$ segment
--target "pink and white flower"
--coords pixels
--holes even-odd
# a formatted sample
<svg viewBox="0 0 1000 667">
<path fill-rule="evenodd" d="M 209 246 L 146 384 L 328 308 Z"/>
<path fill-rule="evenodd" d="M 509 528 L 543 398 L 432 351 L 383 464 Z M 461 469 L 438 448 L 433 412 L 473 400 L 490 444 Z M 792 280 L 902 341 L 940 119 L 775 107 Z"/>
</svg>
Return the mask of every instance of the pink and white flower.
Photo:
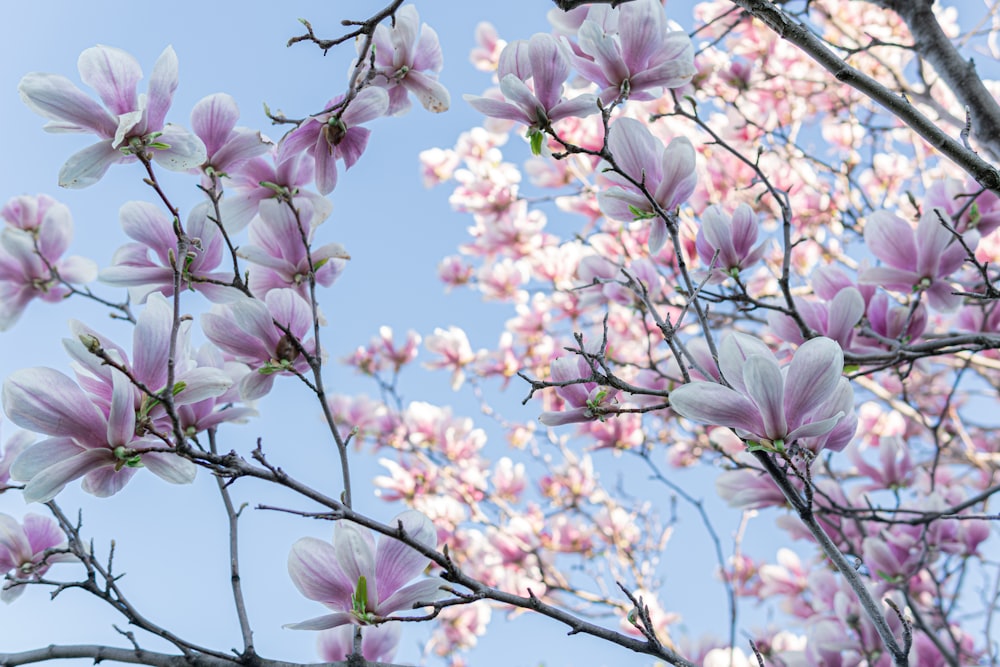
<svg viewBox="0 0 1000 667">
<path fill-rule="evenodd" d="M 428 559 L 410 546 L 396 539 L 382 536 L 377 544 L 370 530 L 343 520 L 335 525 L 333 543 L 309 537 L 301 539 L 293 545 L 288 561 L 289 573 L 295 585 L 305 597 L 324 603 L 333 613 L 286 626 L 293 629 L 323 630 L 344 625 L 373 625 L 396 612 L 412 609 L 416 603 L 433 601 L 441 595 L 440 587 L 446 582 L 437 577 L 424 578 L 411 582 L 426 569 Z M 420 512 L 409 510 L 397 516 L 390 525 L 400 525 L 410 539 L 430 549 L 437 547 L 437 532 L 432 522 Z"/>
<path fill-rule="evenodd" d="M 59 185 L 69 188 L 83 188 L 96 183 L 112 164 L 136 160 L 136 153 L 147 154 L 161 166 L 178 172 L 199 167 L 206 160 L 206 149 L 201 140 L 178 126 L 164 124 L 178 81 L 178 62 L 173 48 L 168 46 L 155 62 L 147 94 L 138 95 L 136 87 L 143 73 L 137 60 L 125 51 L 112 47 L 100 45 L 85 50 L 77 61 L 81 80 L 96 91 L 104 106 L 96 102 L 65 77 L 56 74 L 28 73 L 19 84 L 20 97 L 33 111 L 51 120 L 44 128 L 51 132 L 95 133 L 101 140 L 69 157 L 59 173 Z"/>
</svg>

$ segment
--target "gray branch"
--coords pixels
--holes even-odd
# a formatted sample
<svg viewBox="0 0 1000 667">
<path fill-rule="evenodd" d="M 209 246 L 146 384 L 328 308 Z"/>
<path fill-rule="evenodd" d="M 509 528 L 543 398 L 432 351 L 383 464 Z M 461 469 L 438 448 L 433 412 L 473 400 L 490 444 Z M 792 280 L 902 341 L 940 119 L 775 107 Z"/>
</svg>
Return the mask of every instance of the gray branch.
<svg viewBox="0 0 1000 667">
<path fill-rule="evenodd" d="M 57 659 L 89 659 L 95 664 L 105 661 L 110 661 L 131 664 L 149 665 L 155 667 L 238 667 L 242 664 L 239 658 L 235 656 L 230 659 L 195 653 L 187 656 L 161 653 L 142 649 L 113 647 L 98 645 L 51 645 L 44 648 L 12 653 L 0 653 L 0 667 L 14 667 Z M 254 657 L 254 667 L 327 667 L 350 667 L 347 661 L 324 663 L 304 664 Z M 365 667 L 400 667 L 391 663 L 367 662 Z"/>
<path fill-rule="evenodd" d="M 875 4 L 897 13 L 907 25 L 914 41 L 913 47 L 918 54 L 934 67 L 935 71 L 944 81 L 961 104 L 969 110 L 976 141 L 985 146 L 995 155 L 1000 155 L 1000 107 L 987 89 L 977 72 L 974 61 L 963 57 L 942 29 L 932 10 L 932 2 L 928 0 L 872 0 Z"/>
</svg>

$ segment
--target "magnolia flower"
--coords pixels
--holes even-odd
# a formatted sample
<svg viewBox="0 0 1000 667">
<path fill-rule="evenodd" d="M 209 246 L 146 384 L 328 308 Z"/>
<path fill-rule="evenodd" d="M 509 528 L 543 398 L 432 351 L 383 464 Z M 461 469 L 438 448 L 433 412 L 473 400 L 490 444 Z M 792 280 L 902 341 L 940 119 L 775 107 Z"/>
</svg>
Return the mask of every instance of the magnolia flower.
<svg viewBox="0 0 1000 667">
<path fill-rule="evenodd" d="M 389 105 L 386 115 L 397 115 L 409 110 L 410 104 L 407 93 L 413 93 L 427 110 L 437 113 L 446 111 L 450 105 L 450 96 L 447 90 L 436 78 L 443 66 L 443 57 L 437 33 L 426 24 L 420 24 L 418 11 L 414 5 L 406 5 L 396 12 L 391 28 L 381 23 L 376 27 L 373 37 L 374 63 L 374 84 L 385 88 L 389 94 Z M 359 54 L 360 59 L 367 65 L 369 61 L 368 54 Z M 366 79 L 367 72 L 362 72 L 361 79 Z M 358 40 L 359 51 L 364 40 Z"/>
<path fill-rule="evenodd" d="M 388 623 L 378 626 L 367 627 L 362 631 L 361 654 L 365 660 L 371 662 L 391 662 L 401 637 L 402 623 Z M 346 660 L 355 651 L 353 642 L 355 629 L 354 625 L 343 625 L 320 632 L 317 638 L 318 652 L 323 660 L 329 662 L 337 662 Z"/>
<path fill-rule="evenodd" d="M 444 581 L 436 576 L 409 583 L 423 572 L 428 562 L 427 558 L 401 541 L 384 536 L 376 543 L 371 531 L 344 520 L 335 525 L 333 544 L 314 538 L 303 538 L 293 545 L 288 561 L 288 570 L 294 584 L 305 597 L 321 602 L 335 612 L 285 627 L 293 629 L 323 630 L 349 624 L 371 625 L 398 611 L 412 609 L 416 603 L 432 601 L 438 597 Z M 432 522 L 419 511 L 409 510 L 397 516 L 390 525 L 401 525 L 408 538 L 432 550 L 437 547 L 437 531 Z"/>
<path fill-rule="evenodd" d="M 234 126 L 239 118 L 239 110 L 235 101 L 229 94 L 217 93 L 201 99 L 193 108 L 191 114 L 191 123 L 193 131 L 205 145 L 207 157 L 202 169 L 207 173 L 210 168 L 215 175 L 225 175 L 245 161 L 268 152 L 272 145 L 258 131 Z M 206 189 L 211 187 L 211 179 L 206 176 L 202 183 Z"/>
<path fill-rule="evenodd" d="M 666 148 L 660 140 L 652 135 L 643 123 L 630 118 L 620 118 L 609 130 L 608 147 L 618 167 L 625 175 L 609 171 L 606 176 L 614 186 L 600 193 L 598 199 L 601 210 L 606 216 L 625 221 L 652 218 L 652 227 L 649 239 L 650 254 L 658 253 L 667 239 L 667 223 L 654 208 L 645 194 L 636 184 L 642 185 L 663 212 L 669 214 L 690 197 L 698 183 L 695 167 L 695 148 L 686 137 L 675 137 Z"/>
<path fill-rule="evenodd" d="M 713 382 L 693 381 L 670 392 L 670 405 L 676 413 L 698 422 L 734 428 L 739 436 L 753 446 L 781 451 L 796 441 L 814 451 L 824 447 L 839 451 L 851 440 L 858 421 L 853 411 L 853 391 L 848 380 L 843 375 L 843 353 L 839 345 L 829 338 L 815 338 L 798 347 L 788 367 L 781 368 L 772 353 L 762 341 L 747 335 L 735 333 L 724 339 L 719 352 L 719 368 L 730 387 Z"/>
<path fill-rule="evenodd" d="M 285 202 L 273 198 L 260 202 L 259 215 L 251 223 L 249 231 L 250 243 L 240 246 L 238 254 L 256 265 L 249 270 L 249 288 L 260 298 L 273 289 L 292 288 L 304 299 L 309 299 L 310 256 L 316 284 L 329 287 L 342 273 L 350 256 L 341 244 L 333 243 L 311 248 L 308 256 L 302 237 L 304 233 L 311 245 L 314 228 L 314 208 L 308 199 L 296 202 L 294 210 Z"/>
<path fill-rule="evenodd" d="M 685 32 L 677 30 L 669 30 L 662 5 L 659 0 L 632 0 L 613 9 L 604 5 L 592 6 L 578 31 L 578 44 L 583 56 L 576 56 L 573 63 L 583 76 L 601 87 L 600 98 L 606 105 L 620 96 L 637 100 L 655 99 L 661 88 L 678 88 L 690 82 L 695 73 L 693 44 Z"/>
<path fill-rule="evenodd" d="M 572 382 L 565 385 L 556 387 L 556 393 L 570 406 L 569 410 L 544 412 L 539 417 L 539 421 L 547 426 L 555 426 L 573 423 L 587 422 L 600 419 L 606 412 L 613 412 L 616 402 L 617 390 L 601 386 L 594 382 L 578 382 L 583 378 L 591 377 L 592 373 L 591 365 L 581 356 L 565 356 L 552 361 L 550 371 L 552 382 Z"/>
<path fill-rule="evenodd" d="M 596 95 L 582 94 L 570 100 L 563 99 L 563 85 L 570 73 L 569 55 L 565 47 L 550 35 L 540 33 L 534 35 L 529 41 L 519 40 L 506 46 L 500 56 L 497 74 L 505 101 L 466 95 L 465 99 L 474 108 L 487 116 L 520 122 L 529 127 L 529 135 L 533 140 L 533 149 L 536 154 L 540 151 L 542 135 L 538 131 L 549 128 L 553 122 L 572 116 L 581 117 L 598 112 Z"/>
<path fill-rule="evenodd" d="M 220 206 L 220 220 L 228 233 L 232 235 L 244 229 L 258 213 L 261 202 L 269 199 L 290 200 L 297 209 L 306 200 L 314 211 L 311 224 L 316 227 L 328 217 L 333 207 L 329 199 L 307 189 L 314 178 L 314 160 L 302 153 L 294 157 L 290 156 L 275 164 L 276 152 L 272 151 L 268 157 L 256 157 L 239 163 L 238 168 L 229 174 L 230 180 Z"/>
<path fill-rule="evenodd" d="M 854 328 L 865 314 L 865 301 L 859 290 L 854 287 L 847 287 L 836 293 L 832 300 L 825 302 L 807 301 L 798 297 L 793 298 L 796 308 L 805 324 L 818 333 L 835 341 L 844 349 L 851 349 L 854 338 Z M 801 344 L 805 340 L 799 327 L 793 318 L 778 311 L 770 311 L 768 315 L 768 324 L 781 339 L 794 344 Z"/>
<path fill-rule="evenodd" d="M 76 321 L 70 325 L 78 338 L 63 341 L 66 348 L 78 363 L 79 385 L 65 375 L 48 367 L 15 371 L 3 384 L 3 405 L 10 420 L 25 429 L 51 436 L 27 448 L 11 465 L 10 477 L 25 482 L 24 497 L 27 502 L 45 502 L 56 496 L 69 481 L 83 477 L 83 490 L 102 498 L 120 491 L 140 467 L 144 467 L 163 479 L 176 484 L 192 482 L 196 472 L 194 463 L 169 451 L 166 443 L 154 433 L 169 433 L 170 421 L 162 402 L 138 389 L 124 373 L 104 362 L 104 358 L 93 353 L 96 348 L 128 370 L 130 377 L 155 393 L 170 392 L 177 407 L 222 395 L 233 382 L 221 369 L 199 367 L 189 356 L 187 340 L 190 323 L 183 323 L 173 338 L 173 308 L 162 295 L 152 294 L 133 331 L 133 352 L 130 358 L 122 348 Z M 174 385 L 167 389 L 167 359 L 174 350 Z"/>
<path fill-rule="evenodd" d="M 114 252 L 111 266 L 100 270 L 99 278 L 104 283 L 128 288 L 130 297 L 135 302 L 144 303 L 152 292 L 157 292 L 170 297 L 174 291 L 174 268 L 178 251 L 178 239 L 171 219 L 156 206 L 148 202 L 132 201 L 122 205 L 119 214 L 120 223 L 125 233 L 135 241 L 124 245 Z M 235 289 L 226 285 L 233 281 L 232 271 L 217 271 L 223 259 L 226 246 L 222 232 L 210 218 L 213 213 L 210 202 L 205 201 L 195 206 L 189 214 L 185 231 L 188 238 L 180 281 L 181 289 L 198 291 L 214 302 L 224 302 L 238 298 L 241 294 Z"/>
<path fill-rule="evenodd" d="M 961 305 L 962 297 L 952 293 L 956 290 L 946 279 L 958 270 L 968 255 L 962 245 L 956 242 L 953 234 L 943 226 L 938 216 L 938 209 L 932 209 L 921 215 L 916 231 L 904 220 L 886 211 L 878 211 L 869 216 L 864 229 L 864 240 L 873 254 L 888 265 L 867 269 L 860 274 L 860 282 L 908 292 L 926 292 L 930 307 L 947 312 L 954 311 Z M 946 221 L 948 216 L 942 212 Z"/>
<path fill-rule="evenodd" d="M 192 482 L 197 468 L 189 461 L 164 450 L 163 441 L 151 435 L 136 435 L 141 415 L 137 415 L 134 407 L 136 390 L 121 372 L 113 369 L 114 387 L 107 415 L 68 377 L 52 369 L 35 368 L 16 371 L 3 384 L 3 401 L 8 417 L 20 426 L 52 437 L 31 446 L 16 459 L 11 468 L 11 477 L 26 482 L 23 493 L 26 502 L 46 502 L 56 496 L 70 481 L 84 477 L 83 490 L 99 497 L 107 497 L 120 491 L 140 467 L 145 467 L 166 481 L 177 484 Z"/>
<path fill-rule="evenodd" d="M 315 340 L 305 338 L 312 327 L 312 314 L 309 304 L 292 289 L 275 289 L 268 292 L 263 300 L 246 298 L 224 306 L 218 304 L 202 317 L 202 327 L 209 340 L 238 361 L 247 364 L 253 372 L 247 374 L 240 383 L 240 393 L 244 400 L 260 398 L 270 391 L 276 375 L 308 372 L 308 363 L 301 353 L 298 344 L 310 355 L 315 351 Z"/>
<path fill-rule="evenodd" d="M 33 443 L 35 438 L 33 434 L 27 431 L 21 431 L 17 432 L 6 440 L 0 448 L 0 493 L 11 487 L 10 468 L 14 460 L 29 446 Z"/>
<path fill-rule="evenodd" d="M 741 203 L 730 218 L 718 205 L 709 206 L 702 214 L 700 227 L 696 237 L 696 246 L 697 252 L 704 265 L 713 267 L 711 282 L 721 282 L 731 276 L 738 276 L 739 272 L 758 262 L 764 250 L 764 243 L 753 247 L 758 237 L 758 228 L 757 221 L 752 209 L 747 204 Z"/>
<path fill-rule="evenodd" d="M 4 573 L 11 573 L 12 581 L 4 582 L 0 596 L 0 600 L 9 603 L 18 598 L 25 588 L 16 581 L 31 581 L 42 577 L 53 563 L 75 561 L 74 555 L 67 553 L 53 553 L 49 550 L 66 549 L 67 543 L 65 537 L 55 522 L 51 518 L 31 513 L 24 516 L 23 523 L 6 514 L 0 513 L 0 577 Z"/>
<path fill-rule="evenodd" d="M 29 303 L 36 298 L 51 302 L 62 301 L 69 293 L 69 288 L 59 282 L 74 283 L 88 283 L 97 277 L 97 266 L 91 260 L 78 256 L 62 257 L 73 237 L 73 224 L 69 209 L 46 195 L 16 197 L 7 202 L 0 214 L 7 224 L 0 234 L 0 331 L 6 330 L 15 324 Z"/>
<path fill-rule="evenodd" d="M 137 95 L 137 84 L 143 73 L 135 57 L 120 49 L 100 45 L 85 50 L 77 61 L 81 80 L 95 90 L 103 103 L 103 108 L 64 76 L 44 73 L 28 73 L 19 83 L 19 92 L 26 105 L 37 113 L 52 120 L 44 128 L 51 132 L 90 132 L 101 138 L 99 142 L 78 152 L 69 158 L 60 171 L 59 185 L 69 188 L 83 188 L 96 183 L 112 164 L 134 160 L 137 153 L 146 151 L 160 165 L 170 170 L 183 171 L 200 166 L 206 160 L 206 150 L 201 140 L 178 126 L 163 124 L 178 82 L 178 62 L 172 47 L 167 47 L 155 62 L 147 94 Z"/>
<path fill-rule="evenodd" d="M 365 150 L 371 132 L 359 125 L 384 115 L 389 107 L 389 95 L 383 88 L 369 87 L 360 91 L 346 108 L 339 108 L 343 99 L 335 98 L 327 103 L 326 108 L 337 108 L 337 112 L 329 112 L 308 118 L 283 139 L 279 147 L 279 163 L 296 158 L 301 153 L 306 152 L 314 157 L 316 188 L 324 195 L 329 194 L 336 186 L 338 177 L 336 159 L 343 159 L 346 170 L 353 166 Z"/>
</svg>

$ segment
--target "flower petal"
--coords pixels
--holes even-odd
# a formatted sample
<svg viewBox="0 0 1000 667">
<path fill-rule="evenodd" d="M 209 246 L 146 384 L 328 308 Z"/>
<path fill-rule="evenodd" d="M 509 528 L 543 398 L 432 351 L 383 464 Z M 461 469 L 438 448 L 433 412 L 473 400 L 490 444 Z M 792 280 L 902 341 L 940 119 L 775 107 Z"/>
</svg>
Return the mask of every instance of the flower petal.
<svg viewBox="0 0 1000 667">
<path fill-rule="evenodd" d="M 670 407 L 677 413 L 689 419 L 710 425 L 717 425 L 740 429 L 764 438 L 765 430 L 759 410 L 748 398 L 739 392 L 719 384 L 710 382 L 694 381 L 676 388 L 670 394 Z"/>
<path fill-rule="evenodd" d="M 321 602 L 335 608 L 350 609 L 355 583 L 349 580 L 344 573 L 335 549 L 330 543 L 311 537 L 307 537 L 299 540 L 293 545 L 288 558 L 288 571 L 293 582 L 300 592 L 309 599 Z"/>
</svg>

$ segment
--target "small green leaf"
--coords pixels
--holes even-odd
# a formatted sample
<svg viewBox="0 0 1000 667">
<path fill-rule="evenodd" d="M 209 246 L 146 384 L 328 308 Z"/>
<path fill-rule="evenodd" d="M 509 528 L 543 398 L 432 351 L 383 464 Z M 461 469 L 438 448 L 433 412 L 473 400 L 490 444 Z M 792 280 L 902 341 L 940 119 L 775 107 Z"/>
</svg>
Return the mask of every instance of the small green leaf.
<svg viewBox="0 0 1000 667">
<path fill-rule="evenodd" d="M 845 364 L 844 369 L 844 373 L 852 373 L 856 372 L 861 369 L 859 364 Z"/>
<path fill-rule="evenodd" d="M 367 615 L 367 584 L 365 575 L 360 575 L 358 581 L 352 600 L 353 612 L 360 617 Z"/>
<path fill-rule="evenodd" d="M 642 220 L 649 219 L 657 217 L 655 213 L 639 209 L 633 205 L 630 204 L 628 208 L 634 217 L 634 220 Z"/>
<path fill-rule="evenodd" d="M 971 206 L 969 212 L 969 228 L 976 228 L 981 220 L 982 219 L 982 215 L 977 203 L 974 202 Z"/>
<path fill-rule="evenodd" d="M 528 130 L 527 134 L 530 144 L 531 151 L 533 155 L 538 156 L 541 154 L 542 145 L 544 138 L 544 134 L 536 128 L 532 128 Z"/>
<path fill-rule="evenodd" d="M 186 387 L 186 383 L 182 381 L 178 381 L 174 386 L 172 392 L 172 396 L 176 396 L 183 391 Z"/>
</svg>

